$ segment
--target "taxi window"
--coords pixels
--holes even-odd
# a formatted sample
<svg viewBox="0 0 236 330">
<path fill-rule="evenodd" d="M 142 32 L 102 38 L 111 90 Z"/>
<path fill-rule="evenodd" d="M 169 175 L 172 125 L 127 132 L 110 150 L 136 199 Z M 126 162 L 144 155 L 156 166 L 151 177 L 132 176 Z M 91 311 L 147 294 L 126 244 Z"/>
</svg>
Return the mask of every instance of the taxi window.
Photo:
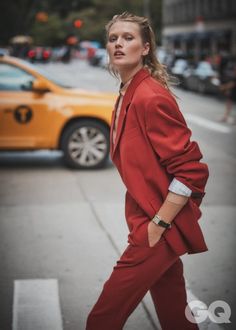
<svg viewBox="0 0 236 330">
<path fill-rule="evenodd" d="M 9 91 L 15 91 L 30 90 L 31 88 L 32 83 L 35 78 L 33 76 L 17 67 L 7 64 L 2 63 L 1 65 L 0 63 L 0 90 Z"/>
</svg>

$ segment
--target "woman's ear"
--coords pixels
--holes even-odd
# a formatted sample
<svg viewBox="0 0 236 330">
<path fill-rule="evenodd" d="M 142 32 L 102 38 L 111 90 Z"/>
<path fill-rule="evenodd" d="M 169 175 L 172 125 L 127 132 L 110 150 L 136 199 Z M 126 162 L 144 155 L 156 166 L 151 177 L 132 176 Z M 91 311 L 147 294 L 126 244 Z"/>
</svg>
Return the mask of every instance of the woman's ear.
<svg viewBox="0 0 236 330">
<path fill-rule="evenodd" d="M 143 54 L 141 55 L 145 56 L 148 55 L 150 49 L 150 45 L 147 41 L 144 45 Z"/>
</svg>

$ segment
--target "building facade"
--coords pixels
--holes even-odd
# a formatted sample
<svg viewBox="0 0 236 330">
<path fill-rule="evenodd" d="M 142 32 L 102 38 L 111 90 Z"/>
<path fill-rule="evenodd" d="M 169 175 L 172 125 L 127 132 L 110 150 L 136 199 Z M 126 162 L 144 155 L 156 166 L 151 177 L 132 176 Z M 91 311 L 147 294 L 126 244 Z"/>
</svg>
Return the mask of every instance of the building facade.
<svg viewBox="0 0 236 330">
<path fill-rule="evenodd" d="M 232 56 L 236 56 L 236 0 L 163 0 L 163 29 L 162 34 L 163 46 L 171 52 L 179 53 L 196 60 L 210 56 L 214 56 L 220 54 L 226 54 Z"/>
</svg>

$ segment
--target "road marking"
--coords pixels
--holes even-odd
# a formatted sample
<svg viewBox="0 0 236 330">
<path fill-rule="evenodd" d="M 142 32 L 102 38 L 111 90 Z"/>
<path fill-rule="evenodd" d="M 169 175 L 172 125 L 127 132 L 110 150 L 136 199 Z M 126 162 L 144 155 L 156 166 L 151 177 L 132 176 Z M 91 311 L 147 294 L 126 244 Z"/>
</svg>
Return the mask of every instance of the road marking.
<svg viewBox="0 0 236 330">
<path fill-rule="evenodd" d="M 188 121 L 198 125 L 205 128 L 213 130 L 218 132 L 225 133 L 231 133 L 232 131 L 232 129 L 231 128 L 224 125 L 225 124 L 217 123 L 215 122 L 205 118 L 192 114 L 184 114 L 185 119 Z"/>
<path fill-rule="evenodd" d="M 63 330 L 61 313 L 59 300 L 58 281 L 55 279 L 32 279 L 28 280 L 14 280 L 14 285 L 13 317 L 13 330 Z"/>
</svg>

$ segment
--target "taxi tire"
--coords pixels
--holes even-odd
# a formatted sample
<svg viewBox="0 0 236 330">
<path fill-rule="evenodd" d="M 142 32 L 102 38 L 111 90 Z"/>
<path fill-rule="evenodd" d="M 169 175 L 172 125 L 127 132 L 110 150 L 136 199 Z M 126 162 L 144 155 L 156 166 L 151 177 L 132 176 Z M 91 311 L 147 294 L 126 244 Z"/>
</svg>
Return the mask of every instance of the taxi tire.
<svg viewBox="0 0 236 330">
<path fill-rule="evenodd" d="M 108 127 L 104 124 L 95 120 L 91 120 L 87 119 L 85 120 L 81 120 L 73 123 L 68 126 L 63 133 L 61 141 L 61 148 L 64 154 L 64 160 L 67 166 L 71 168 L 80 169 L 95 169 L 104 167 L 108 160 L 109 154 L 109 143 L 110 145 L 109 136 L 109 131 Z M 82 127 L 89 129 L 89 128 L 93 128 L 103 135 L 106 142 L 106 150 L 103 157 L 100 161 L 95 164 L 91 165 L 84 165 L 80 164 L 73 159 L 70 154 L 69 146 L 70 140 L 73 134 L 79 129 L 84 128 Z"/>
</svg>

